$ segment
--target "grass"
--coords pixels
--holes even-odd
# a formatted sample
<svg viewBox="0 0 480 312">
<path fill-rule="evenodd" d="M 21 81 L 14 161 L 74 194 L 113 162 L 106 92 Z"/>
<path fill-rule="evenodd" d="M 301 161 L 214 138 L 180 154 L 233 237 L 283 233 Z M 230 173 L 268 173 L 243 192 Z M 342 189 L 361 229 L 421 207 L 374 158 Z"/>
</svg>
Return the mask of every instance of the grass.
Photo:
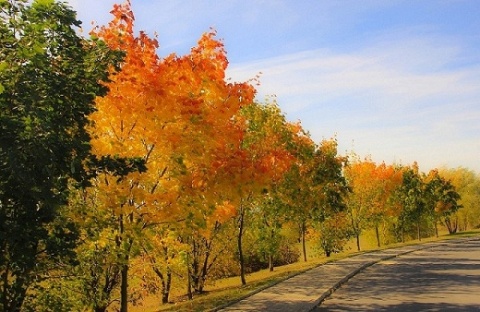
<svg viewBox="0 0 480 312">
<path fill-rule="evenodd" d="M 194 296 L 194 300 L 187 300 L 185 295 L 178 293 L 173 293 L 173 303 L 161 305 L 158 297 L 152 296 L 144 298 L 142 305 L 129 307 L 130 311 L 136 312 L 143 311 L 214 311 L 218 308 L 237 301 L 286 279 L 328 262 L 338 260 L 358 254 L 355 243 L 352 239 L 348 244 L 345 251 L 327 258 L 319 254 L 309 247 L 311 257 L 307 262 L 301 261 L 288 265 L 276 267 L 274 271 L 264 270 L 252 273 L 247 275 L 247 286 L 241 286 L 239 277 L 234 277 L 217 280 L 214 284 L 206 286 L 204 294 Z M 373 240 L 365 240 L 362 244 L 363 249 L 360 253 L 368 251 L 391 248 L 428 242 L 480 235 L 480 230 L 474 230 L 450 235 L 443 233 L 438 238 L 434 237 L 422 239 L 422 241 L 414 240 L 403 243 L 392 244 L 378 248 L 371 243 Z"/>
</svg>

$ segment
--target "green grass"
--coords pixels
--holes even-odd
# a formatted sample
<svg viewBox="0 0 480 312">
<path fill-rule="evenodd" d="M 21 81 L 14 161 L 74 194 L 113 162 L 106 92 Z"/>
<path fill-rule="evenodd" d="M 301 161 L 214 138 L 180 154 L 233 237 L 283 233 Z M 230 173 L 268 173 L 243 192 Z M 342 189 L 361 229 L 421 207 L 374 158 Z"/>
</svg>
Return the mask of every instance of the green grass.
<svg viewBox="0 0 480 312">
<path fill-rule="evenodd" d="M 348 243 L 344 252 L 335 254 L 328 258 L 321 255 L 313 248 L 309 246 L 311 258 L 306 262 L 301 261 L 288 265 L 276 267 L 274 271 L 264 270 L 246 275 L 247 282 L 247 286 L 241 286 L 239 277 L 234 277 L 218 280 L 214 284 L 206 286 L 204 295 L 195 295 L 193 300 L 187 300 L 185 295 L 178 290 L 172 293 L 172 303 L 161 305 L 159 297 L 151 296 L 144 298 L 142 305 L 129 307 L 130 311 L 134 312 L 147 311 L 211 311 L 217 308 L 239 300 L 252 294 L 286 279 L 328 262 L 337 260 L 352 256 L 357 254 L 355 241 L 353 240 Z M 360 252 L 391 248 L 435 241 L 480 235 L 480 230 L 473 230 L 450 235 L 442 233 L 439 238 L 434 237 L 422 239 L 422 241 L 414 240 L 403 243 L 392 244 L 378 248 L 374 245 L 373 240 L 364 239 L 361 243 L 363 250 Z"/>
</svg>

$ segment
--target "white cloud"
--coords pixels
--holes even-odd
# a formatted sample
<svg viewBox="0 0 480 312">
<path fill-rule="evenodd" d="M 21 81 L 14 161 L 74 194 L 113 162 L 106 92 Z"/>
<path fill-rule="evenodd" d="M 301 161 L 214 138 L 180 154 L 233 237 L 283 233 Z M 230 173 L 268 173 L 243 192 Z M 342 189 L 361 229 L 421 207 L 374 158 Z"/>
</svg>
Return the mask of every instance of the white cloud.
<svg viewBox="0 0 480 312">
<path fill-rule="evenodd" d="M 341 149 L 351 149 L 352 140 L 359 154 L 371 154 L 374 159 L 407 163 L 417 160 L 427 168 L 437 167 L 443 164 L 464 165 L 479 171 L 480 165 L 476 158 L 468 155 L 480 155 L 479 132 L 480 109 L 480 66 L 465 68 L 451 68 L 461 50 L 457 47 L 447 46 L 443 49 L 443 42 L 430 39 L 413 38 L 394 42 L 380 42 L 361 51 L 338 53 L 324 49 L 308 51 L 242 64 L 233 64 L 229 72 L 233 79 L 241 81 L 252 77 L 261 70 L 260 101 L 263 94 L 276 94 L 279 103 L 290 118 L 302 120 L 305 128 L 311 132 L 316 141 L 337 133 Z"/>
<path fill-rule="evenodd" d="M 464 165 L 480 172 L 480 83 L 480 69 L 477 48 L 471 48 L 479 41 L 467 26 L 448 16 L 447 21 L 438 20 L 439 13 L 420 17 L 419 12 L 428 12 L 430 4 L 381 0 L 300 2 L 280 1 L 190 1 L 131 0 L 136 18 L 136 29 L 159 34 L 160 54 L 165 55 L 171 52 L 185 53 L 210 26 L 218 28 L 220 38 L 224 37 L 231 59 L 250 60 L 243 63 L 232 63 L 228 75 L 239 81 L 245 81 L 262 72 L 259 99 L 275 93 L 282 108 L 290 119 L 300 119 L 317 141 L 337 133 L 341 152 L 354 146 L 359 154 L 371 154 L 374 159 L 407 163 L 417 160 L 427 168 L 443 165 Z M 69 0 L 85 23 L 86 31 L 92 19 L 103 25 L 110 20 L 109 13 L 115 0 Z M 463 7 L 442 2 L 433 4 L 441 13 Z M 455 29 L 450 20 L 461 26 L 458 31 L 444 32 Z M 264 57 L 275 56 L 251 61 L 252 57 Z"/>
</svg>

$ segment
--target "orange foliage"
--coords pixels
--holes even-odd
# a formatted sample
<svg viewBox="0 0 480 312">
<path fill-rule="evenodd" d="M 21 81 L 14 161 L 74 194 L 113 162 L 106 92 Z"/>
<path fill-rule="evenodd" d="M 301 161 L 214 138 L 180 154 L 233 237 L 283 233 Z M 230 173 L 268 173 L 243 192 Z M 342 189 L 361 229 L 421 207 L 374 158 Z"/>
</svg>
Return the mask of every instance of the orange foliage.
<svg viewBox="0 0 480 312">
<path fill-rule="evenodd" d="M 345 174 L 353 190 L 354 196 L 358 204 L 369 208 L 367 215 L 373 216 L 377 214 L 390 214 L 395 212 L 386 210 L 387 202 L 392 193 L 402 182 L 402 172 L 391 165 L 387 166 L 384 162 L 377 166 L 370 158 L 363 161 L 356 161 L 349 165 L 345 170 Z"/>
<path fill-rule="evenodd" d="M 111 154 L 126 157 L 144 157 L 148 170 L 145 174 L 133 174 L 121 184 L 102 185 L 107 198 L 128 198 L 137 202 L 135 212 L 152 212 L 143 215 L 153 219 L 179 217 L 184 199 L 207 200 L 214 204 L 218 201 L 221 189 L 227 186 L 217 179 L 218 171 L 230 167 L 224 162 L 231 158 L 230 146 L 239 146 L 244 134 L 245 121 L 240 115 L 240 109 L 253 101 L 255 90 L 249 83 L 225 83 L 225 70 L 228 64 L 223 44 L 215 38 L 215 31 L 202 35 L 196 47 L 192 48 L 191 53 L 182 57 L 173 54 L 161 59 L 155 54 L 159 43 L 142 32 L 135 38 L 133 31 L 134 16 L 128 0 L 124 5 L 115 5 L 112 11 L 114 18 L 107 26 L 95 29 L 91 34 L 105 41 L 110 48 L 124 51 L 125 55 L 120 72 L 115 73 L 113 67 L 108 96 L 96 100 L 98 111 L 90 118 L 94 122 L 92 146 L 97 155 Z M 121 204 L 110 202 L 113 206 Z"/>
</svg>

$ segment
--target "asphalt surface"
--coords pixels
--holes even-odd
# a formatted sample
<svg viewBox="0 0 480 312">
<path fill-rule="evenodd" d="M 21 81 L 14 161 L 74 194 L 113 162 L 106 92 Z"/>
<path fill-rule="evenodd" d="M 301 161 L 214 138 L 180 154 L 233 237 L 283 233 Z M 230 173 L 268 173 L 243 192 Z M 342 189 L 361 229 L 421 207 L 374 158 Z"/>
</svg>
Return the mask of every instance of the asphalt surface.
<svg viewBox="0 0 480 312">
<path fill-rule="evenodd" d="M 277 312 L 312 311 L 368 311 L 372 306 L 372 312 L 382 308 L 376 303 L 370 307 L 367 302 L 353 301 L 348 298 L 365 298 L 362 294 L 365 289 L 372 291 L 372 297 L 384 298 L 379 291 L 374 289 L 385 287 L 383 280 L 392 280 L 381 273 L 377 274 L 375 280 L 369 280 L 363 285 L 353 288 L 356 297 L 335 297 L 331 296 L 341 285 L 350 284 L 363 271 L 380 262 L 386 263 L 381 266 L 386 269 L 394 266 L 387 263 L 395 263 L 398 259 L 430 250 L 435 251 L 422 258 L 434 257 L 438 259 L 438 265 L 444 262 L 442 247 L 446 250 L 450 258 L 457 251 L 447 251 L 458 246 L 464 246 L 467 250 L 473 246 L 477 246 L 473 253 L 466 253 L 461 258 L 463 262 L 459 262 L 457 268 L 468 264 L 467 272 L 477 272 L 465 276 L 464 272 L 454 279 L 456 285 L 465 279 L 470 286 L 480 283 L 480 277 L 477 273 L 480 265 L 480 238 L 460 239 L 421 244 L 365 253 L 320 266 L 286 280 L 259 292 L 220 310 L 223 311 L 273 311 Z M 400 305 L 403 299 L 399 297 L 397 302 L 387 306 L 388 312 L 393 308 L 399 308 L 395 311 L 446 311 L 444 310 L 426 309 L 430 302 L 424 302 L 422 306 L 414 306 Z M 467 292 L 473 295 L 465 305 L 465 309 L 456 311 L 480 311 L 480 309 L 475 310 L 475 300 L 480 300 L 480 291 Z M 461 302 L 456 304 L 450 300 L 449 306 L 441 305 L 442 307 L 455 309 L 466 300 L 461 294 L 456 300 Z M 415 284 L 419 282 L 411 277 L 402 277 L 407 283 L 402 287 L 409 289 L 408 283 Z M 441 286 L 445 286 L 451 280 L 446 277 L 441 281 Z M 351 300 L 352 306 L 343 305 L 346 300 Z M 409 273 L 409 268 L 404 268 L 403 274 Z M 451 262 L 458 262 L 457 258 L 452 258 Z M 412 263 L 421 259 L 414 258 Z M 360 302 L 365 306 L 357 306 Z M 393 287 L 396 282 L 392 279 Z M 449 300 L 442 300 L 443 304 Z M 327 303 L 327 298 L 332 298 Z"/>
<path fill-rule="evenodd" d="M 413 252 L 394 259 L 380 262 L 364 270 L 338 289 L 314 311 L 443 311 L 480 311 L 480 239 L 454 244 L 442 245 Z"/>
</svg>

